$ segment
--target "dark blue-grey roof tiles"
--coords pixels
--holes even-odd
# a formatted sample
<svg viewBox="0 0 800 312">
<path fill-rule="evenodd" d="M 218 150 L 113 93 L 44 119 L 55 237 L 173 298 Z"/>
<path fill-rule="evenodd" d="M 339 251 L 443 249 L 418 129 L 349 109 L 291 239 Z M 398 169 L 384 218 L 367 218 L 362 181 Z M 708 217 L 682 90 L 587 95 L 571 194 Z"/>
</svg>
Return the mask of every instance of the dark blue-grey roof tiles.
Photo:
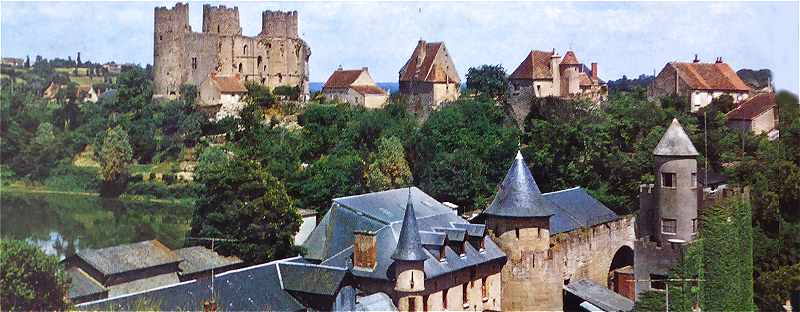
<svg viewBox="0 0 800 312">
<path fill-rule="evenodd" d="M 426 257 L 424 250 L 423 250 L 412 202 L 411 190 L 409 188 L 408 193 L 407 204 L 405 209 L 403 221 L 400 233 L 394 253 L 392 255 L 392 259 L 404 261 L 423 261 Z"/>
<path fill-rule="evenodd" d="M 554 203 L 557 208 L 557 213 L 550 218 L 550 235 L 572 231 L 578 228 L 587 227 L 616 220 L 620 218 L 619 216 L 593 197 L 584 189 L 579 187 L 543 194 L 544 198 Z"/>
<path fill-rule="evenodd" d="M 553 215 L 556 209 L 553 204 L 543 198 L 541 192 L 538 187 L 520 152 L 518 152 L 512 165 L 504 179 L 490 206 L 482 213 L 486 215 L 521 218 L 530 217 L 547 217 Z"/>
</svg>

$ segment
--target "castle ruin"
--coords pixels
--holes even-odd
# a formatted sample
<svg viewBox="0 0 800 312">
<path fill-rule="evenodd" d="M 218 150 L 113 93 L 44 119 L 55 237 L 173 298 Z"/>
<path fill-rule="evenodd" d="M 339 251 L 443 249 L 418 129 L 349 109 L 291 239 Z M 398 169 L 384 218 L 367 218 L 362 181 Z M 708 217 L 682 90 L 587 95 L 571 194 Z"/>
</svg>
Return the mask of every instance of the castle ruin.
<svg viewBox="0 0 800 312">
<path fill-rule="evenodd" d="M 156 97 L 174 97 L 179 95 L 181 86 L 187 84 L 198 86 L 212 74 L 220 76 L 231 76 L 238 75 L 241 82 L 253 81 L 272 88 L 279 86 L 298 86 L 301 90 L 301 101 L 308 98 L 308 61 L 311 53 L 308 44 L 298 36 L 298 25 L 297 12 L 267 11 L 262 12 L 262 30 L 257 36 L 243 36 L 240 24 L 238 7 L 212 6 L 207 4 L 203 6 L 203 17 L 202 32 L 193 32 L 189 23 L 188 4 L 178 3 L 172 8 L 156 7 L 154 17 L 154 93 Z"/>
</svg>

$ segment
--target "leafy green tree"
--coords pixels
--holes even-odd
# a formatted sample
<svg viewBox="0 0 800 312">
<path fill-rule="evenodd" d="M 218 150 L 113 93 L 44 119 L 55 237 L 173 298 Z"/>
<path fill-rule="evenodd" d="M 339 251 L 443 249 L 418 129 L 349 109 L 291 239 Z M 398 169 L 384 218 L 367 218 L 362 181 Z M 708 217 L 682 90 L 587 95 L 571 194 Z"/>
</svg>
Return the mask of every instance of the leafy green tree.
<svg viewBox="0 0 800 312">
<path fill-rule="evenodd" d="M 263 169 L 257 162 L 235 158 L 225 158 L 216 150 L 207 150 L 202 157 L 195 176 L 202 189 L 193 218 L 191 236 L 222 238 L 234 240 L 233 242 L 219 242 L 215 249 L 224 255 L 236 255 L 248 263 L 259 263 L 295 255 L 297 251 L 293 244 L 294 234 L 299 230 L 300 216 L 287 194 L 283 184 Z"/>
<path fill-rule="evenodd" d="M 363 168 L 364 162 L 360 156 L 352 152 L 346 153 L 327 155 L 322 156 L 316 161 L 310 164 L 303 174 L 304 179 L 300 188 L 300 194 L 299 198 L 304 208 L 314 210 L 321 214 L 329 208 L 331 199 L 339 197 L 359 194 L 364 193 L 361 178 L 363 175 Z"/>
<path fill-rule="evenodd" d="M 248 103 L 257 105 L 261 107 L 269 107 L 273 105 L 276 100 L 274 96 L 269 88 L 261 84 L 257 83 L 253 81 L 249 81 L 245 83 L 245 87 L 247 90 L 243 100 Z"/>
<path fill-rule="evenodd" d="M 20 167 L 18 173 L 29 176 L 35 180 L 39 180 L 48 176 L 49 172 L 60 158 L 60 152 L 58 148 L 58 141 L 54 131 L 54 127 L 48 122 L 42 122 L 36 129 L 35 135 L 29 144 L 25 148 L 21 156 Z"/>
<path fill-rule="evenodd" d="M 488 65 L 484 64 L 477 68 L 473 67 L 469 68 L 466 77 L 467 81 L 466 85 L 468 90 L 480 94 L 487 96 L 493 99 L 500 99 L 505 96 L 508 85 L 508 77 L 504 68 L 500 65 Z"/>
<path fill-rule="evenodd" d="M 1 239 L 0 244 L 0 309 L 7 311 L 60 311 L 67 310 L 70 306 L 67 297 L 67 292 L 69 288 L 69 281 L 55 256 L 48 256 L 38 248 L 23 241 Z"/>
<path fill-rule="evenodd" d="M 101 196 L 106 197 L 115 197 L 122 193 L 127 185 L 129 174 L 129 168 L 132 162 L 133 152 L 128 140 L 127 132 L 120 126 L 107 130 L 99 155 L 99 159 L 101 166 L 101 174 L 103 178 L 103 182 L 100 189 Z"/>
<path fill-rule="evenodd" d="M 378 140 L 378 151 L 371 157 L 372 161 L 366 169 L 364 174 L 365 184 L 370 191 L 380 191 L 409 185 L 411 181 L 411 171 L 405 157 L 405 151 L 401 141 L 395 137 L 383 137 Z"/>
</svg>

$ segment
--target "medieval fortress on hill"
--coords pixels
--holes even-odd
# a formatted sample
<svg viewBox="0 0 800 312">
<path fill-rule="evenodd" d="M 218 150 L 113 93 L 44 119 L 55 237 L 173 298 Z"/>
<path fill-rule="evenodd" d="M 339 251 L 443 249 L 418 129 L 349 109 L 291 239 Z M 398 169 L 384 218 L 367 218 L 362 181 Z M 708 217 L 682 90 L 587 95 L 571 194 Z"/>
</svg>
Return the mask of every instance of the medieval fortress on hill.
<svg viewBox="0 0 800 312">
<path fill-rule="evenodd" d="M 172 8 L 156 7 L 154 18 L 154 93 L 155 97 L 175 97 L 179 95 L 181 86 L 185 84 L 192 84 L 199 87 L 211 76 L 237 77 L 240 82 L 253 81 L 273 88 L 282 85 L 300 87 L 302 96 L 308 97 L 308 60 L 311 52 L 307 43 L 298 36 L 298 21 L 297 12 L 266 11 L 262 12 L 262 28 L 260 33 L 255 36 L 243 36 L 240 24 L 238 7 L 230 8 L 223 6 L 203 5 L 202 32 L 193 32 L 189 23 L 188 4 L 178 3 Z"/>
</svg>

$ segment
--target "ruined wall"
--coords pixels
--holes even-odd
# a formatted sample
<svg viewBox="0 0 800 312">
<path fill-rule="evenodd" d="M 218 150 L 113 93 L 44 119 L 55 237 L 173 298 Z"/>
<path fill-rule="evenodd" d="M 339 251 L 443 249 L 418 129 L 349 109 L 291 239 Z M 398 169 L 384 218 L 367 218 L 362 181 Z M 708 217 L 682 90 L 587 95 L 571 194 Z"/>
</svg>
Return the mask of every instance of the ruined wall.
<svg viewBox="0 0 800 312">
<path fill-rule="evenodd" d="M 182 75 L 187 79 L 181 83 L 193 84 L 199 86 L 205 81 L 210 74 L 218 71 L 217 68 L 218 64 L 217 59 L 220 36 L 214 34 L 196 33 L 192 32 L 185 35 L 185 49 L 187 57 L 181 60 L 183 63 L 182 67 L 184 71 Z"/>
<path fill-rule="evenodd" d="M 635 241 L 634 256 L 634 275 L 636 280 L 647 280 L 651 278 L 651 275 L 666 275 L 673 266 L 676 265 L 682 254 L 685 251 L 686 245 L 665 243 L 663 244 L 643 239 Z M 637 281 L 635 284 L 635 291 L 637 295 L 643 292 L 651 289 L 651 283 L 643 281 Z"/>
</svg>

